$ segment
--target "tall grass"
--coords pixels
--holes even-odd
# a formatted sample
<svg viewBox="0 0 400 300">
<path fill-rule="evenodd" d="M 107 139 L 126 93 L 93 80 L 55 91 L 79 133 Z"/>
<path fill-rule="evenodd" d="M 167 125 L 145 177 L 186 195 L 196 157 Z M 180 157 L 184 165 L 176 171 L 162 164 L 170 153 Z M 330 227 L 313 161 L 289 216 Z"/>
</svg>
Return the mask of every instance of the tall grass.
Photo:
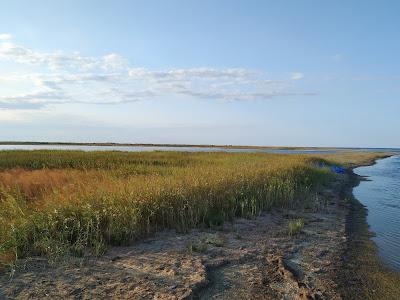
<svg viewBox="0 0 400 300">
<path fill-rule="evenodd" d="M 293 206 L 312 197 L 321 186 L 326 184 L 334 177 L 329 170 L 315 167 L 315 158 L 298 155 L 154 152 L 149 153 L 52 151 L 0 151 L 0 256 L 4 261 L 28 255 L 60 255 L 67 254 L 82 255 L 89 251 L 100 255 L 108 245 L 124 245 L 161 229 L 172 228 L 183 232 L 197 226 L 212 226 L 237 217 L 253 218 L 262 211 L 277 207 Z"/>
</svg>

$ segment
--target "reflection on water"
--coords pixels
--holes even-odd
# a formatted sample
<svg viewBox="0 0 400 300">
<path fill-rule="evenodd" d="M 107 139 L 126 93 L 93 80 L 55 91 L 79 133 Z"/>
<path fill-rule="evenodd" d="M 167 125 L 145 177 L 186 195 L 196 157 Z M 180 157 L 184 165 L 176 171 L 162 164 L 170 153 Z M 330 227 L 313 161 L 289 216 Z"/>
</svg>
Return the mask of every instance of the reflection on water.
<svg viewBox="0 0 400 300">
<path fill-rule="evenodd" d="M 372 231 L 377 235 L 373 238 L 378 246 L 379 253 L 385 262 L 393 268 L 400 271 L 400 156 L 396 156 L 378 161 L 376 165 L 372 166 L 356 168 L 355 173 L 364 176 L 368 176 L 370 181 L 363 181 L 359 186 L 354 189 L 354 194 L 357 199 L 368 208 L 368 215 L 367 219 Z"/>
</svg>

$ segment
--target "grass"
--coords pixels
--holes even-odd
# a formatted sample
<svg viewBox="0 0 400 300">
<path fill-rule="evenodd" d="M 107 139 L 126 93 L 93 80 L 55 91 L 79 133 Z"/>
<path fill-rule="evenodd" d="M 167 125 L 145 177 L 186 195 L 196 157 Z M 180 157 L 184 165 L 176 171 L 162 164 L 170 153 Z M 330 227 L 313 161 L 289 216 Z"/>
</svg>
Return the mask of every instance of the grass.
<svg viewBox="0 0 400 300">
<path fill-rule="evenodd" d="M 315 156 L 322 158 L 327 161 L 331 164 L 343 166 L 347 168 L 352 168 L 357 167 L 363 165 L 368 165 L 373 164 L 376 159 L 386 158 L 391 155 L 386 152 L 366 152 L 358 151 L 360 152 L 350 151 L 343 151 L 343 152 L 331 154 L 318 154 Z"/>
<path fill-rule="evenodd" d="M 88 252 L 100 254 L 110 245 L 126 245 L 159 229 L 172 228 L 182 232 L 194 227 L 220 225 L 225 221 L 237 217 L 254 218 L 262 211 L 277 207 L 290 207 L 315 195 L 316 191 L 332 179 L 332 174 L 328 169 L 314 167 L 316 158 L 298 155 L 204 153 L 153 152 L 149 153 L 57 151 L 0 151 L 0 255 L 4 262 L 29 255 L 46 255 L 51 257 L 68 254 L 83 255 Z"/>
<path fill-rule="evenodd" d="M 302 219 L 297 219 L 289 221 L 288 226 L 288 234 L 289 236 L 293 236 L 299 234 L 303 228 L 304 226 L 304 220 Z"/>
<path fill-rule="evenodd" d="M 28 255 L 45 255 L 51 257 L 66 255 L 102 254 L 109 245 L 125 245 L 159 230 L 171 228 L 183 232 L 198 226 L 219 226 L 225 221 L 237 217 L 254 218 L 262 211 L 277 207 L 292 207 L 315 198 L 316 193 L 335 177 L 330 170 L 316 166 L 329 163 L 322 158 L 305 155 L 286 155 L 257 153 L 199 153 L 161 152 L 133 153 L 112 151 L 107 152 L 59 151 L 0 151 L 0 261 L 4 264 Z"/>
<path fill-rule="evenodd" d="M 187 249 L 189 253 L 198 252 L 203 253 L 207 251 L 209 245 L 216 247 L 224 247 L 226 242 L 224 238 L 215 234 L 205 234 L 198 240 L 194 242 L 189 242 L 186 246 Z"/>
</svg>

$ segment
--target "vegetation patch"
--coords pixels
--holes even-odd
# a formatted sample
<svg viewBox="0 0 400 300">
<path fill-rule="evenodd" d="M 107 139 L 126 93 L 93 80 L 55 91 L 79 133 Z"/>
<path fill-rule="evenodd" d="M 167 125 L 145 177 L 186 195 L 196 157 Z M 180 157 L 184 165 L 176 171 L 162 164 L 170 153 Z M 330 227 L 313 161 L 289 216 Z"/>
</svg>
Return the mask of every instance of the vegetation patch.
<svg viewBox="0 0 400 300">
<path fill-rule="evenodd" d="M 352 177 L 349 170 L 346 175 L 333 173 L 329 164 L 348 166 L 353 158 L 360 165 L 378 156 L 372 153 L 355 156 L 346 154 L 330 155 L 292 155 L 217 153 L 185 153 L 163 152 L 141 153 L 105 152 L 54 151 L 0 151 L 0 263 L 4 265 L 24 256 L 44 255 L 52 259 L 68 255 L 79 256 L 101 254 L 111 245 L 125 245 L 159 230 L 172 229 L 185 232 L 195 227 L 219 227 L 226 221 L 237 217 L 255 218 L 263 211 L 274 207 L 282 208 L 289 213 L 281 218 L 291 220 L 289 224 L 276 231 L 280 233 L 286 232 L 292 236 L 300 233 L 304 225 L 300 211 L 315 211 L 328 204 L 332 190 L 341 189 Z M 347 226 L 349 235 L 347 251 L 343 254 L 343 264 L 336 274 L 339 291 L 345 299 L 400 299 L 399 275 L 383 266 L 378 258 L 365 221 L 365 210 L 354 205 L 352 196 L 340 191 L 344 206 L 353 206 L 352 215 Z M 203 232 L 202 236 L 187 244 L 187 252 L 206 253 L 209 248 L 220 247 L 218 253 L 232 246 L 220 232 L 212 234 Z M 241 235 L 237 232 L 235 238 L 242 239 Z"/>
<path fill-rule="evenodd" d="M 54 151 L 41 150 L 37 151 L 0 151 L 0 255 L 3 263 L 29 255 L 44 255 L 48 256 L 102 254 L 109 245 L 125 245 L 161 229 L 173 229 L 184 231 L 200 226 L 221 226 L 223 222 L 237 217 L 256 218 L 262 211 L 277 207 L 294 207 L 312 197 L 333 179 L 334 175 L 330 170 L 315 167 L 315 161 L 322 159 L 304 155 L 285 155 L 258 153 L 202 153 L 158 152 L 144 153 L 112 152 Z"/>
<path fill-rule="evenodd" d="M 294 236 L 300 233 L 304 226 L 304 220 L 300 218 L 301 219 L 290 220 L 288 224 L 288 235 L 290 236 Z"/>
</svg>

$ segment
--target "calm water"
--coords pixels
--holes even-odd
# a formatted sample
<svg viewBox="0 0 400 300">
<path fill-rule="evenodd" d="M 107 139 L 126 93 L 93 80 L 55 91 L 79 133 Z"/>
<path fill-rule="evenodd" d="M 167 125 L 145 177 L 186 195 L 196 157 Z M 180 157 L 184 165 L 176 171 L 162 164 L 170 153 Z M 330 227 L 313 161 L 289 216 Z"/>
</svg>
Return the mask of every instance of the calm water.
<svg viewBox="0 0 400 300">
<path fill-rule="evenodd" d="M 211 147 L 210 148 L 204 147 L 176 147 L 154 146 L 95 146 L 61 145 L 0 145 L 0 150 L 39 150 L 44 149 L 49 150 L 72 150 L 95 151 L 126 151 L 130 152 L 155 151 L 169 151 L 192 152 L 259 152 L 270 153 L 303 154 L 307 153 L 311 154 L 316 153 L 334 153 L 338 150 L 291 150 L 267 149 L 235 149 Z"/>
<path fill-rule="evenodd" d="M 339 151 L 346 151 L 350 150 L 355 151 L 377 151 L 400 152 L 400 149 L 386 148 L 347 148 L 325 149 L 290 150 L 276 149 L 235 149 L 212 147 L 177 147 L 155 146 L 91 146 L 69 145 L 0 145 L 0 150 L 71 150 L 94 151 L 119 151 L 138 152 L 161 151 L 199 152 L 250 152 L 271 153 L 294 154 L 306 154 L 335 153 Z"/>
<path fill-rule="evenodd" d="M 400 156 L 396 156 L 378 161 L 376 165 L 372 166 L 356 168 L 355 173 L 364 176 L 368 176 L 370 181 L 363 181 L 359 186 L 354 189 L 354 194 L 357 199 L 368 208 L 368 214 L 367 219 L 372 231 L 377 235 L 373 238 L 378 246 L 379 253 L 385 262 L 394 269 L 400 271 Z"/>
</svg>

